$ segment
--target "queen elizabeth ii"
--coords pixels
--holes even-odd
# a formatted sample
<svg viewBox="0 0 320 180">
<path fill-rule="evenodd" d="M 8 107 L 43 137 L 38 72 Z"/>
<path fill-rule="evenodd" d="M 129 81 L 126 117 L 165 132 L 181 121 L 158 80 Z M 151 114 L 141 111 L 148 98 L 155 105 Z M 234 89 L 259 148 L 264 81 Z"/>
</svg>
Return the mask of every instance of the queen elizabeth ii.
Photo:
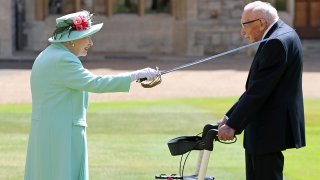
<svg viewBox="0 0 320 180">
<path fill-rule="evenodd" d="M 102 28 L 103 24 L 92 25 L 92 16 L 87 10 L 75 13 L 69 14 L 56 19 L 56 28 L 52 36 L 48 39 L 51 44 L 38 55 L 33 64 L 30 81 L 31 82 L 32 102 L 32 112 L 31 123 L 24 177 L 25 180 L 89 180 L 86 130 L 87 124 L 86 117 L 86 113 L 88 105 L 88 92 L 100 93 L 113 92 L 129 92 L 131 82 L 143 78 L 150 80 L 156 79 L 158 73 L 155 69 L 148 68 L 116 75 L 96 75 L 84 68 L 78 57 L 87 55 L 88 51 L 93 45 L 91 36 L 97 32 Z"/>
</svg>

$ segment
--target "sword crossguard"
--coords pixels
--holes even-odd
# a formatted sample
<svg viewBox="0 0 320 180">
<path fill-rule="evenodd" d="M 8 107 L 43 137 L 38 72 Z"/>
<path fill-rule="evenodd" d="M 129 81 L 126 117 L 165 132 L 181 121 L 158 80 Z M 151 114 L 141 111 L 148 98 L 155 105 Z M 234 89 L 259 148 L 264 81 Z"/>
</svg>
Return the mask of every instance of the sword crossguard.
<svg viewBox="0 0 320 180">
<path fill-rule="evenodd" d="M 161 77 L 162 73 L 159 69 L 160 68 L 156 67 L 157 73 L 157 77 L 155 79 L 148 83 L 143 82 L 148 80 L 146 79 L 148 78 L 141 78 L 136 81 L 136 82 L 141 83 L 141 86 L 145 88 L 151 88 L 155 86 L 160 84 L 162 81 Z"/>
</svg>

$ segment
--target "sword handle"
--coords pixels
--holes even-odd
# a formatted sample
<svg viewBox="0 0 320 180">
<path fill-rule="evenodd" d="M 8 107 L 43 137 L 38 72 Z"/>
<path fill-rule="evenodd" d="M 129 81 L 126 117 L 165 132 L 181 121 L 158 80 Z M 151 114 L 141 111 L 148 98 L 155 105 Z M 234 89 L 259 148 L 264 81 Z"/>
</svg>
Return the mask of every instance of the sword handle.
<svg viewBox="0 0 320 180">
<path fill-rule="evenodd" d="M 136 82 L 140 83 L 147 80 L 147 78 L 141 78 L 136 81 Z"/>
<path fill-rule="evenodd" d="M 156 67 L 156 69 L 158 73 L 158 77 L 161 77 L 161 75 L 166 74 L 164 72 L 160 71 L 158 67 Z M 137 80 L 135 81 L 139 83 L 140 83 L 147 80 L 147 78 L 141 78 Z"/>
</svg>

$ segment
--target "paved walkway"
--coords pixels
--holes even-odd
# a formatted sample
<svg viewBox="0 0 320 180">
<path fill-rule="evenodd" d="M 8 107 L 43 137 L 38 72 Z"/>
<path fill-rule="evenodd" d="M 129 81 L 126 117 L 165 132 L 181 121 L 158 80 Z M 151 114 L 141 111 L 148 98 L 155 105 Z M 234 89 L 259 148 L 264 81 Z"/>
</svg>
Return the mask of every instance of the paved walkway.
<svg viewBox="0 0 320 180">
<path fill-rule="evenodd" d="M 90 102 L 126 100 L 149 99 L 177 98 L 198 97 L 205 97 L 240 96 L 244 90 L 244 87 L 252 57 L 242 56 L 234 56 L 230 55 L 187 68 L 167 74 L 162 77 L 163 81 L 160 85 L 150 89 L 144 89 L 137 83 L 133 83 L 129 93 L 118 93 L 90 94 Z M 96 55 L 90 55 L 83 60 L 84 66 L 94 73 L 99 75 L 114 74 L 130 71 L 147 67 L 153 67 L 157 66 L 161 69 L 164 70 L 190 62 L 197 59 L 177 57 L 143 56 L 109 56 L 94 54 Z M 0 104 L 9 103 L 31 103 L 31 95 L 29 81 L 31 71 L 32 61 L 27 59 L 20 61 L 18 59 L 9 61 L 0 60 Z M 305 58 L 303 81 L 304 96 L 307 98 L 320 98 L 320 55 L 312 55 Z"/>
</svg>

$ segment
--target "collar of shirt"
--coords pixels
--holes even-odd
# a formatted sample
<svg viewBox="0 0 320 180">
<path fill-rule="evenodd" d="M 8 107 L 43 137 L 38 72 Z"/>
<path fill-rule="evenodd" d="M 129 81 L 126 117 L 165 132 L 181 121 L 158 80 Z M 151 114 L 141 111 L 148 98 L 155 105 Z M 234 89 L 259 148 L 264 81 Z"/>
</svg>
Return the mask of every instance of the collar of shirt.
<svg viewBox="0 0 320 180">
<path fill-rule="evenodd" d="M 262 38 L 263 40 L 264 38 L 273 25 L 279 20 L 279 18 L 275 20 L 268 28 L 264 33 L 264 34 Z"/>
</svg>

